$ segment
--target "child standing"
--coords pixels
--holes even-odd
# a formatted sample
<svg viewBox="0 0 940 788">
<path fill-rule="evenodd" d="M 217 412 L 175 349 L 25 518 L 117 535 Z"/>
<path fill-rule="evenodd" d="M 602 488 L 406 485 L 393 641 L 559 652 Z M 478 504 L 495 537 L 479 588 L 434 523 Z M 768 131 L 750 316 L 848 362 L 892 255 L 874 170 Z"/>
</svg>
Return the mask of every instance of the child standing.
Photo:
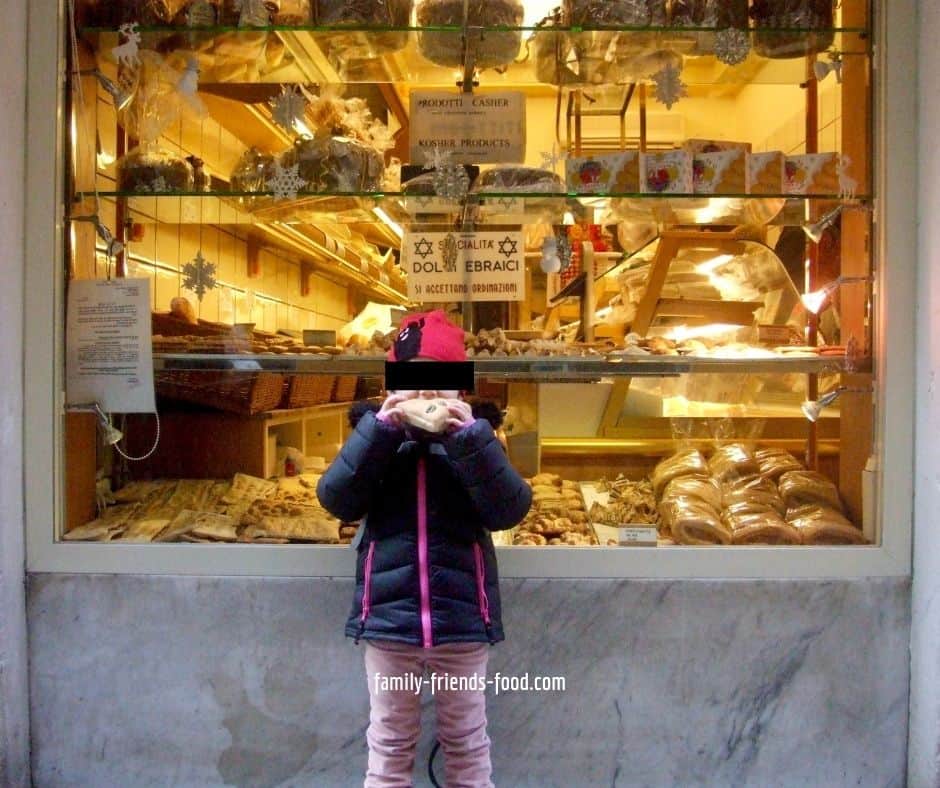
<svg viewBox="0 0 940 788">
<path fill-rule="evenodd" d="M 365 640 L 365 660 L 371 706 L 368 734 L 369 756 L 365 787 L 411 785 L 420 720 L 420 687 L 426 670 L 456 686 L 468 686 L 469 677 L 485 678 L 489 646 L 503 639 L 496 559 L 490 531 L 509 528 L 525 517 L 531 503 L 531 490 L 511 466 L 488 421 L 474 420 L 469 405 L 459 399 L 459 391 L 430 389 L 390 392 L 377 414 L 366 412 L 317 486 L 322 506 L 346 522 L 366 517 L 358 547 L 357 583 L 352 612 L 346 625 L 347 636 Z M 438 737 L 444 752 L 447 788 L 480 788 L 492 785 L 483 691 L 443 689 L 439 682 L 435 691 Z M 393 361 L 428 360 L 448 362 L 465 360 L 463 331 L 447 321 L 442 311 L 407 318 L 388 357 Z M 436 436 L 408 426 L 399 404 L 413 398 L 446 399 L 450 416 L 444 433 Z M 388 679 L 394 678 L 402 689 L 390 689 Z"/>
</svg>

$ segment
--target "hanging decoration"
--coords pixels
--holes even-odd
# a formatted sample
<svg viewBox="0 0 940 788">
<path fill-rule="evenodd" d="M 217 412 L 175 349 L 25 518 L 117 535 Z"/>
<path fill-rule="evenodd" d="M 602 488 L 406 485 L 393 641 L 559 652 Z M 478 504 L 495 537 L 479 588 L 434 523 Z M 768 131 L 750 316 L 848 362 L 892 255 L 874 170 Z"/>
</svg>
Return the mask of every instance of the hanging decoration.
<svg viewBox="0 0 940 788">
<path fill-rule="evenodd" d="M 266 181 L 266 188 L 274 193 L 274 198 L 278 200 L 285 199 L 294 200 L 298 193 L 309 183 L 299 175 L 299 163 L 284 168 L 278 160 L 274 164 L 274 176 Z"/>
<path fill-rule="evenodd" d="M 138 23 L 132 23 L 122 24 L 119 28 L 119 36 L 125 39 L 123 43 L 111 49 L 111 54 L 117 65 L 129 68 L 135 68 L 140 65 L 139 51 L 141 36 L 138 30 Z"/>
<path fill-rule="evenodd" d="M 215 288 L 217 284 L 216 276 L 216 265 L 204 259 L 201 248 L 194 259 L 183 266 L 182 271 L 184 278 L 182 283 L 184 288 L 193 291 L 201 303 L 206 292 Z"/>
<path fill-rule="evenodd" d="M 854 199 L 858 188 L 858 181 L 849 175 L 848 171 L 852 163 L 851 157 L 846 154 L 842 154 L 839 158 L 837 169 L 839 182 L 839 187 L 840 197 L 844 199 Z"/>
<path fill-rule="evenodd" d="M 296 123 L 304 118 L 308 104 L 307 100 L 298 87 L 293 86 L 282 86 L 280 95 L 270 100 L 269 104 L 272 110 L 272 119 L 289 134 L 293 135 L 296 130 Z"/>
<path fill-rule="evenodd" d="M 557 148 L 554 143 L 550 152 L 541 152 L 540 154 L 542 161 L 542 168 L 557 174 L 557 168 L 559 164 L 563 162 L 565 158 Z"/>
<path fill-rule="evenodd" d="M 190 97 L 194 97 L 198 91 L 199 71 L 198 60 L 194 57 L 190 57 L 187 62 L 187 66 L 182 75 L 177 83 L 177 89 L 182 96 Z"/>
<path fill-rule="evenodd" d="M 655 97 L 669 109 L 680 99 L 688 95 L 686 86 L 681 80 L 681 70 L 677 66 L 670 64 L 652 76 L 655 85 Z"/>
<path fill-rule="evenodd" d="M 433 185 L 435 193 L 440 197 L 451 200 L 461 200 L 466 197 L 469 190 L 470 180 L 464 165 L 452 162 L 452 153 L 435 148 L 428 153 L 426 158 L 427 166 L 433 170 Z"/>
<path fill-rule="evenodd" d="M 717 58 L 720 62 L 733 66 L 742 63 L 747 57 L 751 48 L 750 37 L 747 31 L 736 28 L 728 28 L 716 32 L 714 39 L 714 51 Z"/>
</svg>

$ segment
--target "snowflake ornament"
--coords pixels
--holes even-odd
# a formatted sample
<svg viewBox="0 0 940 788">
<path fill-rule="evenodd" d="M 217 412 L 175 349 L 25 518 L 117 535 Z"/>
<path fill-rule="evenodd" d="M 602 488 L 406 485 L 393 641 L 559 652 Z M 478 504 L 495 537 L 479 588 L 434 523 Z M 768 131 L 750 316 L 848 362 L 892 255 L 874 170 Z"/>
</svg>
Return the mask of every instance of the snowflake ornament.
<svg viewBox="0 0 940 788">
<path fill-rule="evenodd" d="M 299 164 L 295 164 L 289 167 L 283 167 L 280 162 L 274 162 L 275 175 L 266 182 L 267 189 L 273 192 L 276 200 L 287 199 L 291 200 L 296 199 L 298 191 L 302 190 L 309 182 L 299 176 Z"/>
<path fill-rule="evenodd" d="M 655 97 L 669 109 L 680 99 L 688 95 L 685 84 L 681 80 L 681 69 L 671 64 L 666 66 L 652 77 L 655 84 Z"/>
<path fill-rule="evenodd" d="M 290 134 L 295 133 L 295 124 L 304 118 L 308 102 L 296 86 L 282 86 L 281 93 L 269 102 L 272 112 L 272 118 L 278 125 Z"/>
<path fill-rule="evenodd" d="M 729 28 L 716 32 L 714 42 L 714 51 L 717 58 L 720 62 L 733 66 L 742 63 L 747 57 L 751 49 L 750 38 L 747 31 L 735 28 Z"/>
<path fill-rule="evenodd" d="M 451 200 L 461 200 L 468 194 L 470 183 L 469 176 L 463 166 L 452 161 L 452 153 L 435 148 L 427 154 L 426 160 L 427 166 L 433 170 L 432 178 L 434 190 L 438 196 Z"/>
<path fill-rule="evenodd" d="M 118 65 L 130 68 L 134 68 L 140 65 L 139 48 L 141 39 L 141 35 L 138 31 L 138 22 L 122 24 L 119 28 L 119 35 L 126 40 L 117 47 L 112 48 L 111 52 L 112 56 Z"/>
<path fill-rule="evenodd" d="M 201 303 L 206 292 L 215 288 L 217 284 L 215 264 L 208 262 L 204 258 L 200 249 L 195 258 L 182 267 L 182 272 L 184 276 L 183 287 L 194 292 Z"/>
<path fill-rule="evenodd" d="M 540 154 L 542 161 L 542 168 L 555 173 L 559 164 L 565 160 L 564 156 L 557 149 L 553 144 L 551 152 L 541 152 Z"/>
</svg>

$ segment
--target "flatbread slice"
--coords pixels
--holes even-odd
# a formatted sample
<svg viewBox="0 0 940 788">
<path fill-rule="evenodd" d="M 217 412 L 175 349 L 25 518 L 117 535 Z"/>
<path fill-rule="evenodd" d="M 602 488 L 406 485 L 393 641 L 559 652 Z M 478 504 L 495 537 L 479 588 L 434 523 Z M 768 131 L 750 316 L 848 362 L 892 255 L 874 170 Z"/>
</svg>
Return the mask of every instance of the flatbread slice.
<svg viewBox="0 0 940 788">
<path fill-rule="evenodd" d="M 270 481 L 245 474 L 235 473 L 230 491 L 221 499 L 225 503 L 233 504 L 243 500 L 253 500 L 267 498 L 271 496 L 277 488 L 277 482 Z"/>
</svg>

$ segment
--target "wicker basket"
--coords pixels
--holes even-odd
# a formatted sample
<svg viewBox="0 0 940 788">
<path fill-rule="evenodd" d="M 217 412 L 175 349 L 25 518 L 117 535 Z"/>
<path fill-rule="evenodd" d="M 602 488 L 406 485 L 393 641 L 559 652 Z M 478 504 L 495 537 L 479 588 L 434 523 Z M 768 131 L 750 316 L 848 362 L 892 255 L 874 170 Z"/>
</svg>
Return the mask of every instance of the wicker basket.
<svg viewBox="0 0 940 788">
<path fill-rule="evenodd" d="M 336 381 L 336 376 L 304 374 L 288 377 L 281 406 L 283 408 L 295 408 L 306 407 L 328 403 L 331 399 Z"/>
<path fill-rule="evenodd" d="M 283 395 L 284 378 L 281 374 L 269 372 L 167 371 L 158 374 L 155 381 L 157 394 L 162 397 L 201 405 L 245 416 L 249 416 L 278 408 Z"/>
<path fill-rule="evenodd" d="M 332 398 L 334 402 L 345 402 L 355 400 L 358 381 L 358 376 L 338 376 Z"/>
</svg>

